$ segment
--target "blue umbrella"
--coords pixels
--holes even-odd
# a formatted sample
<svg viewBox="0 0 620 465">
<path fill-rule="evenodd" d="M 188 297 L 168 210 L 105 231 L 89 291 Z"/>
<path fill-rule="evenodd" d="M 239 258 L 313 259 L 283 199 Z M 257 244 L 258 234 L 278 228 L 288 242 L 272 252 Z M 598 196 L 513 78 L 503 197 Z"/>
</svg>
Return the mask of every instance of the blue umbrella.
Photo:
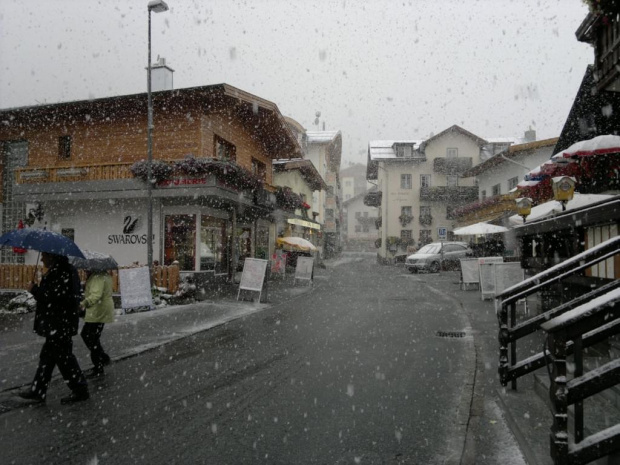
<svg viewBox="0 0 620 465">
<path fill-rule="evenodd" d="M 0 236 L 0 246 L 10 246 L 17 247 L 66 256 L 72 256 L 81 258 L 85 258 L 84 254 L 72 240 L 60 234 L 47 230 L 31 228 L 23 228 L 10 231 Z"/>
</svg>

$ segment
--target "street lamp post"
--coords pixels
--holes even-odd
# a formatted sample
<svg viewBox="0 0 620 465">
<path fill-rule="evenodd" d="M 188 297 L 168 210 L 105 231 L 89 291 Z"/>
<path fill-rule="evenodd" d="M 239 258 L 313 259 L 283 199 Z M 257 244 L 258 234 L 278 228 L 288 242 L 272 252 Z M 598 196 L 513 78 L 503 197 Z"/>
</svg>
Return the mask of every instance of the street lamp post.
<svg viewBox="0 0 620 465">
<path fill-rule="evenodd" d="M 162 0 L 153 0 L 148 3 L 148 52 L 147 83 L 148 117 L 147 124 L 147 200 L 148 204 L 147 211 L 147 258 L 150 275 L 152 279 L 153 261 L 153 217 L 152 176 L 152 142 L 153 120 L 153 108 L 151 90 L 151 12 L 160 13 L 168 10 L 167 4 Z"/>
</svg>

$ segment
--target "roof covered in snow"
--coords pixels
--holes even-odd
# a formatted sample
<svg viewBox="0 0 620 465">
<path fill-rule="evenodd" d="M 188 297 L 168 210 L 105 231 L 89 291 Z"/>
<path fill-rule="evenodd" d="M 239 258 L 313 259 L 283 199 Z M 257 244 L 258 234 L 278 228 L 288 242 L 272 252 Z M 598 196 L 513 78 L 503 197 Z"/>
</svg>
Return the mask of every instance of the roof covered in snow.
<svg viewBox="0 0 620 465">
<path fill-rule="evenodd" d="M 306 131 L 308 143 L 328 143 L 336 139 L 339 134 L 340 136 L 340 131 Z"/>
</svg>

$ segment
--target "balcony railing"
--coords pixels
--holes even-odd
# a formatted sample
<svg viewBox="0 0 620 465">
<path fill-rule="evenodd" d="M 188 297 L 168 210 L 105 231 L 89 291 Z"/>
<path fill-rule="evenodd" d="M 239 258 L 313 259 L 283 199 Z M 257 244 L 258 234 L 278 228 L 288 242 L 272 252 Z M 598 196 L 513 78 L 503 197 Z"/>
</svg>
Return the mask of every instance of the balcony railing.
<svg viewBox="0 0 620 465">
<path fill-rule="evenodd" d="M 130 169 L 133 164 L 132 162 L 118 162 L 116 163 L 94 164 L 76 164 L 68 166 L 40 167 L 29 167 L 17 168 L 15 171 L 15 184 L 50 183 L 72 181 L 93 181 L 106 180 L 131 179 L 134 177 Z"/>
<path fill-rule="evenodd" d="M 520 195 L 517 193 L 513 193 L 491 197 L 466 204 L 453 209 L 452 214 L 454 218 L 458 219 L 461 223 L 466 224 L 472 222 L 488 221 L 496 218 L 504 214 L 516 214 L 516 206 L 515 199 Z"/>
<path fill-rule="evenodd" d="M 472 167 L 472 157 L 447 158 L 443 157 L 441 158 L 435 158 L 433 164 L 433 168 L 435 172 L 447 175 L 457 175 L 462 173 Z"/>
<path fill-rule="evenodd" d="M 419 221 L 420 225 L 422 225 L 427 226 L 432 224 L 433 218 L 431 215 L 422 215 L 419 217 Z"/>
<path fill-rule="evenodd" d="M 373 192 L 369 192 L 364 198 L 364 203 L 366 206 L 375 207 L 380 207 L 382 202 L 382 192 L 380 191 L 377 191 Z"/>
<path fill-rule="evenodd" d="M 422 187 L 420 190 L 420 200 L 425 201 L 438 201 L 456 203 L 464 203 L 474 201 L 478 196 L 478 186 L 439 186 L 437 187 Z"/>
</svg>

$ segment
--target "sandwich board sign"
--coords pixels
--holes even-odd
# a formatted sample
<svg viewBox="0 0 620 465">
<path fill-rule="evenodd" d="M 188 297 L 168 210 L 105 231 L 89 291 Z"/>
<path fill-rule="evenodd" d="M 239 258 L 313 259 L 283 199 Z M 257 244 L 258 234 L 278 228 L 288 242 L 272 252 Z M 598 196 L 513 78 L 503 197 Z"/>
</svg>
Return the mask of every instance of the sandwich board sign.
<svg viewBox="0 0 620 465">
<path fill-rule="evenodd" d="M 119 284 L 121 296 L 121 305 L 124 312 L 128 309 L 144 307 L 148 308 L 150 311 L 153 307 L 149 271 L 147 266 L 132 268 L 123 268 L 119 269 Z"/>
<path fill-rule="evenodd" d="M 267 267 L 268 261 L 263 259 L 245 258 L 243 270 L 239 286 L 237 300 L 239 300 L 241 290 L 246 290 L 259 292 L 259 303 L 261 297 L 265 274 Z"/>
<path fill-rule="evenodd" d="M 313 266 L 314 258 L 312 257 L 298 257 L 295 272 L 294 281 L 301 280 L 307 280 L 312 285 Z"/>
</svg>

